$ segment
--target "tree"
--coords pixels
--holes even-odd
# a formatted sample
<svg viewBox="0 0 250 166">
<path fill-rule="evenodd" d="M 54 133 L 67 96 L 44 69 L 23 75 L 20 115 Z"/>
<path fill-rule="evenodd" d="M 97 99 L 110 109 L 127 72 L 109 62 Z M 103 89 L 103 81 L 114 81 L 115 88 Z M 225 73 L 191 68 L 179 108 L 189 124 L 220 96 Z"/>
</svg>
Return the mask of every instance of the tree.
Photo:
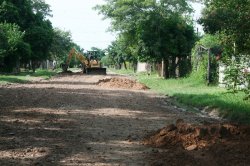
<svg viewBox="0 0 250 166">
<path fill-rule="evenodd" d="M 101 62 L 104 66 L 106 66 L 111 67 L 109 66 L 114 65 L 113 60 L 110 56 L 111 55 L 104 55 L 106 56 L 102 57 Z"/>
<path fill-rule="evenodd" d="M 144 55 L 139 59 L 144 59 L 147 61 L 154 61 L 158 62 L 164 60 L 166 66 L 166 70 L 165 77 L 176 77 L 176 69 L 182 62 L 187 63 L 189 62 L 185 62 L 188 55 L 190 55 L 192 47 L 194 43 L 195 39 L 193 27 L 187 24 L 185 20 L 180 16 L 178 14 L 169 16 L 167 19 L 163 17 L 157 13 L 152 13 L 149 17 L 142 25 L 140 35 L 140 42 L 142 45 L 142 53 L 139 55 Z M 184 70 L 179 70 L 181 76 L 185 75 L 184 71 L 190 70 L 190 66 L 186 66 Z M 161 24 L 161 26 L 158 26 L 159 21 Z"/>
<path fill-rule="evenodd" d="M 31 50 L 30 56 L 25 56 L 26 62 L 28 57 L 32 61 L 33 71 L 39 65 L 39 61 L 47 59 L 49 56 L 49 49 L 51 46 L 53 35 L 53 31 L 51 23 L 47 18 L 49 15 L 50 10 L 49 6 L 42 0 L 18 0 L 20 1 L 12 0 L 0 0 L 0 22 L 14 23 L 18 25 L 21 31 L 25 31 L 26 32 L 24 36 L 24 41 L 31 46 L 25 45 L 20 46 L 23 50 L 23 51 L 28 49 L 29 46 Z"/>
<path fill-rule="evenodd" d="M 52 44 L 49 51 L 50 51 L 51 57 L 56 60 L 60 63 L 63 63 L 65 61 L 65 57 L 67 56 L 69 52 L 72 47 L 73 43 L 71 33 L 70 31 L 63 31 L 57 28 L 54 28 L 53 30 L 54 36 L 53 34 L 53 39 Z"/>
<path fill-rule="evenodd" d="M 101 60 L 105 55 L 105 51 L 101 49 L 96 47 L 92 47 L 90 51 L 94 53 L 94 55 L 97 60 Z"/>
<path fill-rule="evenodd" d="M 19 61 L 21 57 L 22 54 L 18 54 L 19 51 L 25 51 L 22 53 L 29 54 L 29 48 L 26 49 L 28 50 L 23 50 L 24 45 L 26 45 L 28 44 L 24 42 L 23 39 L 25 33 L 21 31 L 20 32 L 20 27 L 18 25 L 9 23 L 0 23 L 0 39 L 1 37 L 0 44 L 0 63 L 2 63 L 5 67 L 5 69 L 1 69 L 7 72 L 12 72 L 13 68 L 15 67 L 19 67 Z"/>
<path fill-rule="evenodd" d="M 44 2 L 46 1 L 42 0 L 29 0 L 31 1 L 31 5 L 35 14 L 39 14 L 38 13 L 44 18 L 48 16 L 52 16 L 51 13 L 52 10 L 51 10 L 49 5 Z"/>
<path fill-rule="evenodd" d="M 123 58 L 121 56 L 118 44 L 117 45 L 117 41 L 113 42 L 112 43 L 108 48 L 107 50 L 108 54 L 109 55 L 107 55 L 110 60 L 109 59 L 110 64 L 114 65 L 117 67 L 115 68 L 121 69 L 122 64 L 123 62 Z"/>
<path fill-rule="evenodd" d="M 194 39 L 194 35 L 192 25 L 187 24 L 187 20 L 183 17 L 191 11 L 191 9 L 185 0 L 171 1 L 162 0 L 158 1 L 152 0 L 144 1 L 140 0 L 136 1 L 128 0 L 107 0 L 107 3 L 96 7 L 97 10 L 107 18 L 111 18 L 112 22 L 112 26 L 111 29 L 118 32 L 123 39 L 124 43 L 128 43 L 127 48 L 131 56 L 138 55 L 138 58 L 144 61 L 154 61 L 159 62 L 163 59 L 166 65 L 167 65 L 164 77 L 170 77 L 170 71 L 169 63 L 174 61 L 173 59 L 178 56 L 187 55 L 190 53 Z"/>
<path fill-rule="evenodd" d="M 226 64 L 226 68 L 225 75 L 227 86 L 235 91 L 238 89 L 238 85 L 244 85 L 247 81 L 249 85 L 250 72 L 244 72 L 249 66 L 249 59 L 248 59 L 250 52 L 250 0 L 206 0 L 206 7 L 200 20 L 200 23 L 205 27 L 205 31 L 214 34 L 216 33 L 220 35 L 221 43 L 223 46 L 223 56 L 227 57 L 229 58 L 224 58 L 224 63 Z M 246 85 L 245 90 L 247 97 L 245 98 L 249 98 L 250 87 Z"/>
<path fill-rule="evenodd" d="M 242 54 L 250 54 L 250 0 L 206 0 L 206 7 L 203 12 L 202 17 L 199 21 L 204 27 L 205 32 L 213 34 L 218 33 L 222 33 L 222 42 L 225 46 L 225 48 L 230 50 L 227 52 Z"/>
<path fill-rule="evenodd" d="M 192 56 L 193 64 L 193 73 L 197 78 L 197 80 L 200 80 L 209 84 L 212 83 L 218 83 L 218 61 L 217 61 L 220 57 L 222 53 L 222 45 L 221 47 L 219 35 L 214 35 L 206 34 L 198 41 L 197 41 L 193 49 L 193 58 Z"/>
</svg>

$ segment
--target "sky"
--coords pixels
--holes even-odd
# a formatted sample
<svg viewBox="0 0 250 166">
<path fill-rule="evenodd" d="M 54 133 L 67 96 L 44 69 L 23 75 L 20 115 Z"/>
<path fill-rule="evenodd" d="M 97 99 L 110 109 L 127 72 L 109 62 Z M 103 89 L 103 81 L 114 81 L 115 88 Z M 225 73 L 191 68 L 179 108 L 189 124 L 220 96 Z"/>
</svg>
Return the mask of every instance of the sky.
<svg viewBox="0 0 250 166">
<path fill-rule="evenodd" d="M 79 45 L 86 50 L 90 50 L 92 46 L 93 47 L 97 47 L 103 49 L 107 48 L 107 46 L 111 44 L 111 42 L 115 40 L 115 35 L 107 31 L 110 25 L 110 20 L 103 20 L 103 15 L 98 15 L 98 11 L 91 9 L 98 4 L 103 4 L 105 0 L 45 0 L 46 3 L 50 5 L 52 12 L 53 17 L 49 18 L 51 21 L 54 27 L 56 27 L 66 31 L 70 31 L 72 35 L 73 41 Z M 196 12 L 193 18 L 198 19 L 201 7 L 197 2 L 194 6 Z M 201 29 L 201 27 L 198 28 Z"/>
<path fill-rule="evenodd" d="M 199 3 L 191 3 L 194 10 L 194 13 L 191 15 L 193 15 L 193 19 L 196 21 L 195 25 L 197 29 L 198 27 L 198 31 L 201 33 L 204 33 L 203 30 L 202 26 L 197 23 L 197 20 L 200 18 L 202 10 L 204 7 L 205 6 Z"/>
<path fill-rule="evenodd" d="M 45 0 L 46 3 L 50 5 L 52 12 L 53 17 L 48 19 L 52 20 L 51 21 L 54 27 L 56 27 L 66 31 L 70 31 L 72 35 L 73 41 L 79 45 L 86 50 L 90 50 L 92 46 L 93 47 L 97 47 L 103 49 L 105 49 L 111 42 L 115 40 L 115 34 L 106 31 L 109 28 L 110 22 L 109 20 L 103 20 L 103 15 L 98 15 L 98 11 L 91 9 L 98 4 L 101 4 L 105 1 L 101 0 Z"/>
</svg>

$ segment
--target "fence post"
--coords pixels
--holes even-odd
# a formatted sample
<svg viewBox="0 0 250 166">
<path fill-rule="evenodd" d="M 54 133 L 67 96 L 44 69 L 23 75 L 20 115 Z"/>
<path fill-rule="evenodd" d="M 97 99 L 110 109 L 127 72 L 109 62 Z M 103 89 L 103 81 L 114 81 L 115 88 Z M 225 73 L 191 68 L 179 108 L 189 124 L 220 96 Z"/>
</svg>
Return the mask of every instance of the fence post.
<svg viewBox="0 0 250 166">
<path fill-rule="evenodd" d="M 211 52 L 209 47 L 208 52 L 208 61 L 207 74 L 207 84 L 208 86 L 211 82 L 211 59 L 210 52 Z"/>
</svg>

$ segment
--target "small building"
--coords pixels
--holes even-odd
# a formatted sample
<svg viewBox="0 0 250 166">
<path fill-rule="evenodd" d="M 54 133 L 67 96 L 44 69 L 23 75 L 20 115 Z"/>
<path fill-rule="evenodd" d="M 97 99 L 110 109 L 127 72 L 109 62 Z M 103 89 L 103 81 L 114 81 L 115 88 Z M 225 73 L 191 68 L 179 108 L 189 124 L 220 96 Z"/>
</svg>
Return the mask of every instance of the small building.
<svg viewBox="0 0 250 166">
<path fill-rule="evenodd" d="M 42 62 L 40 66 L 40 68 L 45 69 L 55 69 L 56 65 L 56 61 L 54 60 L 46 60 Z"/>
<path fill-rule="evenodd" d="M 142 62 L 138 62 L 137 65 L 137 72 L 144 72 L 151 73 L 151 64 L 150 63 Z"/>
<path fill-rule="evenodd" d="M 219 65 L 219 87 L 221 87 L 225 88 L 227 84 L 227 82 L 225 80 L 225 75 L 226 77 L 225 73 L 227 66 L 225 64 L 221 63 Z M 243 89 L 247 87 L 249 83 L 247 82 L 248 81 L 244 82 L 240 85 L 237 86 L 238 89 Z M 250 73 L 250 67 L 244 69 L 243 68 L 242 73 Z"/>
</svg>

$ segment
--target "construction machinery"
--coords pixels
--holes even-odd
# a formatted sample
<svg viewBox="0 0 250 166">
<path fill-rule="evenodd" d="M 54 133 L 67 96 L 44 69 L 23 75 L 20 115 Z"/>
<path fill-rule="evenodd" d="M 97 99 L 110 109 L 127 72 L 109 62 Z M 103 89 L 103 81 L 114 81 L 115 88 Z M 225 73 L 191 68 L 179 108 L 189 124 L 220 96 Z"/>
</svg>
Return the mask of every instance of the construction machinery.
<svg viewBox="0 0 250 166">
<path fill-rule="evenodd" d="M 72 48 L 68 55 L 67 59 L 65 64 L 62 65 L 63 72 L 67 72 L 68 70 L 69 65 L 70 61 L 75 54 L 75 57 L 81 62 L 82 68 L 83 73 L 90 74 L 95 74 L 106 75 L 106 68 L 102 68 L 101 65 L 101 64 L 96 58 L 95 60 L 92 56 L 91 58 L 87 57 L 80 53 L 74 48 Z"/>
</svg>

